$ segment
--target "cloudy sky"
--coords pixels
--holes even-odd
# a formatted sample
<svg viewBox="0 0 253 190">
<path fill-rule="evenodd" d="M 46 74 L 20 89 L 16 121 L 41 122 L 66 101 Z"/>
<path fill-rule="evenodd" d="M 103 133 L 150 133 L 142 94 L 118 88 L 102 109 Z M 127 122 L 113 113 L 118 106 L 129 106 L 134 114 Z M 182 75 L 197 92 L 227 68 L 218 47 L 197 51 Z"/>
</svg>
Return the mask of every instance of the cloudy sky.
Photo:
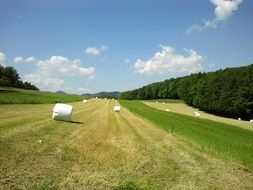
<svg viewBox="0 0 253 190">
<path fill-rule="evenodd" d="M 21 78 L 34 84 L 43 90 L 49 90 L 53 91 L 62 90 L 73 93 L 80 93 L 117 90 L 121 91 L 136 88 L 154 82 L 201 71 L 213 71 L 221 68 L 241 66 L 253 63 L 253 0 L 121 0 L 0 0 L 0 64 L 7 66 L 14 66 L 20 74 Z"/>
</svg>

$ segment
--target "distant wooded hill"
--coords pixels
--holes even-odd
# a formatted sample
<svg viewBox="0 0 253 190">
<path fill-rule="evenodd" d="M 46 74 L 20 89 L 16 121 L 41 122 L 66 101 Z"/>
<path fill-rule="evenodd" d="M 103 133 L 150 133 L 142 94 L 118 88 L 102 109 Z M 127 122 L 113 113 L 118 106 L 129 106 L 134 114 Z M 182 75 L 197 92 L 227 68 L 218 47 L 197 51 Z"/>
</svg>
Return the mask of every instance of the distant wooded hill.
<svg viewBox="0 0 253 190">
<path fill-rule="evenodd" d="M 236 118 L 249 119 L 253 118 L 253 63 L 252 65 L 234 68 L 227 68 L 223 70 L 220 70 L 213 72 L 192 74 L 188 76 L 169 79 L 162 82 L 153 83 L 134 90 L 123 92 L 120 97 L 122 99 L 148 99 L 171 98 L 184 100 L 188 104 L 208 112 L 223 116 Z"/>
<path fill-rule="evenodd" d="M 106 98 L 117 98 L 119 97 L 121 93 L 117 91 L 112 91 L 114 92 L 102 92 L 91 94 L 87 93 L 89 94 L 83 94 L 83 96 L 95 97 Z"/>
</svg>

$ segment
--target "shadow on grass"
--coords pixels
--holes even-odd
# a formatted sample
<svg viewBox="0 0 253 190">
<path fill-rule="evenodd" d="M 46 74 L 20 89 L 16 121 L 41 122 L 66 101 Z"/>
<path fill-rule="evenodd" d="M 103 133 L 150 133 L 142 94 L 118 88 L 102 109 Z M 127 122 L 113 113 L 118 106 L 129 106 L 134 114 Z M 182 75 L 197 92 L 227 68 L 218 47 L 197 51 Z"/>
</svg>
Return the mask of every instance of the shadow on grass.
<svg viewBox="0 0 253 190">
<path fill-rule="evenodd" d="M 75 121 L 70 121 L 70 123 L 81 124 L 85 124 L 83 122 Z"/>
<path fill-rule="evenodd" d="M 54 119 L 54 121 L 59 122 L 69 123 L 80 124 L 85 124 L 83 122 L 75 121 L 70 121 L 58 120 Z"/>
</svg>

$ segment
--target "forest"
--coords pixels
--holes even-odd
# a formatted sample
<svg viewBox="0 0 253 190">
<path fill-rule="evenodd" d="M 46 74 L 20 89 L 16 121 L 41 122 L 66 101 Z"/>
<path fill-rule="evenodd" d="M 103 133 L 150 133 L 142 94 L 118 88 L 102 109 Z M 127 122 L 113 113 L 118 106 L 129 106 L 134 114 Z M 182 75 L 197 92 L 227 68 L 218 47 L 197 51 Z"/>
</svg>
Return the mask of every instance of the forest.
<svg viewBox="0 0 253 190">
<path fill-rule="evenodd" d="M 36 86 L 31 84 L 32 83 L 27 82 L 23 82 L 20 78 L 18 73 L 14 68 L 9 66 L 5 67 L 1 65 L 0 66 L 0 86 L 8 87 L 12 87 L 25 89 L 36 90 L 40 90 Z"/>
<path fill-rule="evenodd" d="M 188 76 L 173 78 L 160 82 L 153 83 L 134 90 L 123 92 L 120 97 L 122 99 L 135 100 L 164 99 L 166 98 L 171 99 L 179 99 L 183 100 L 188 104 L 201 110 L 218 115 L 233 118 L 240 118 L 248 120 L 253 118 L 253 64 L 241 67 L 221 69 L 214 72 L 192 74 Z"/>
</svg>

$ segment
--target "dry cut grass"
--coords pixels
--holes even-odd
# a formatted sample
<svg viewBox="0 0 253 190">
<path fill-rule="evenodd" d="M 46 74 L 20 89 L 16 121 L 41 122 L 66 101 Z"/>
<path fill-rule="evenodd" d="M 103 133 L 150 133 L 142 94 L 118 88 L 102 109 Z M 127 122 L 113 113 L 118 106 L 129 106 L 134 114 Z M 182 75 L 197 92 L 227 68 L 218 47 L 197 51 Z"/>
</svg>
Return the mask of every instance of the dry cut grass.
<svg viewBox="0 0 253 190">
<path fill-rule="evenodd" d="M 147 121 L 134 115 L 122 107 L 120 114 L 112 111 L 116 102 L 108 100 L 91 100 L 88 104 L 72 103 L 74 107 L 73 122 L 71 123 L 51 120 L 51 113 L 53 105 L 0 105 L 0 189 L 119 189 L 253 189 L 253 169 L 229 162 L 207 152 L 198 146 L 172 134 L 166 132 Z M 42 143 L 37 142 L 42 139 Z"/>
</svg>

